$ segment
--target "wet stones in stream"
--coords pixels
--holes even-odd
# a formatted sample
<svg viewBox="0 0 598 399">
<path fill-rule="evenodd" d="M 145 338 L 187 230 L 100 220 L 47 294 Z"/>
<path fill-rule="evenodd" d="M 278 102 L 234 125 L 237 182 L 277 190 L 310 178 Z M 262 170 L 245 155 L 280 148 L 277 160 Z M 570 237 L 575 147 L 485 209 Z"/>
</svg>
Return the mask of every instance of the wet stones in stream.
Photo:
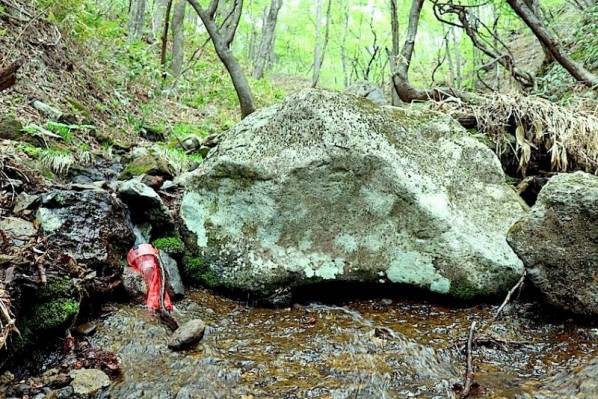
<svg viewBox="0 0 598 399">
<path fill-rule="evenodd" d="M 194 319 L 180 326 L 172 335 L 168 343 L 168 347 L 173 350 L 179 350 L 189 348 L 201 341 L 204 335 L 206 326 L 202 320 Z"/>
</svg>

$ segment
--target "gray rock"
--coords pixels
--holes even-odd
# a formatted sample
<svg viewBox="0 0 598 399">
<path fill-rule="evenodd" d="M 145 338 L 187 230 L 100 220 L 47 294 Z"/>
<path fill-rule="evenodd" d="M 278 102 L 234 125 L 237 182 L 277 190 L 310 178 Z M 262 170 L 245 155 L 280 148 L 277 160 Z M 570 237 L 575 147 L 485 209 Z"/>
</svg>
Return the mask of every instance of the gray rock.
<svg viewBox="0 0 598 399">
<path fill-rule="evenodd" d="M 18 196 L 15 204 L 13 210 L 15 213 L 19 213 L 29 208 L 33 203 L 37 201 L 40 197 L 39 195 L 30 195 L 25 192 L 21 192 Z"/>
<path fill-rule="evenodd" d="M 168 347 L 174 350 L 178 350 L 191 347 L 201 341 L 204 335 L 206 325 L 201 319 L 193 319 L 184 324 L 173 333 L 168 343 Z"/>
<path fill-rule="evenodd" d="M 59 399 L 68 399 L 72 397 L 74 393 L 74 390 L 72 386 L 67 386 L 57 391 L 57 395 L 56 398 Z"/>
<path fill-rule="evenodd" d="M 164 251 L 160 250 L 160 259 L 162 263 L 168 278 L 168 282 L 173 292 L 176 299 L 183 297 L 185 294 L 185 290 L 179 271 L 178 267 L 177 262 Z"/>
<path fill-rule="evenodd" d="M 26 242 L 37 234 L 37 230 L 32 223 L 25 220 L 19 218 L 9 217 L 0 218 L 0 228 L 12 242 L 15 246 L 20 247 L 26 244 Z"/>
<path fill-rule="evenodd" d="M 96 369 L 80 369 L 78 370 L 74 370 L 69 373 L 70 377 L 74 379 L 71 384 L 74 394 L 79 397 L 87 397 L 96 393 L 101 389 L 110 385 L 110 379 L 103 371 Z"/>
<path fill-rule="evenodd" d="M 76 260 L 104 273 L 110 273 L 110 269 L 119 270 L 121 263 L 135 240 L 125 207 L 117 198 L 106 192 L 93 190 L 79 192 L 66 190 L 55 190 L 41 195 L 41 205 L 37 212 L 37 219 L 40 223 L 41 232 L 48 236 L 48 245 L 60 244 L 61 250 L 72 254 Z"/>
<path fill-rule="evenodd" d="M 138 224 L 147 222 L 151 224 L 154 230 L 158 230 L 163 235 L 167 235 L 174 230 L 174 221 L 170 212 L 158 194 L 150 187 L 136 180 L 130 180 L 121 184 L 118 188 L 118 194 L 122 201 L 128 205 L 133 223 Z"/>
<path fill-rule="evenodd" d="M 37 100 L 31 101 L 31 106 L 32 106 L 41 113 L 48 118 L 54 121 L 61 121 L 64 114 L 62 111 L 56 108 Z"/>
<path fill-rule="evenodd" d="M 380 87 L 379 87 L 373 83 L 366 81 L 360 81 L 347 88 L 345 92 L 357 95 L 358 96 L 366 98 L 371 101 L 379 105 L 387 105 L 388 103 L 384 94 Z"/>
<path fill-rule="evenodd" d="M 122 280 L 124 289 L 128 296 L 133 302 L 141 304 L 141 303 L 145 303 L 147 295 L 147 286 L 144 277 L 138 272 L 130 267 L 124 267 L 121 278 Z"/>
<path fill-rule="evenodd" d="M 510 229 L 508 239 L 509 243 L 525 264 L 529 278 L 543 294 L 548 302 L 556 307 L 582 315 L 598 315 L 598 228 L 598 177 L 582 172 L 576 172 L 571 174 L 560 174 L 552 178 L 540 191 L 537 201 L 530 212 Z"/>
<path fill-rule="evenodd" d="M 192 150 L 198 148 L 200 145 L 200 141 L 198 137 L 194 136 L 190 136 L 186 138 L 185 138 L 182 143 L 186 151 L 187 150 Z"/>
<path fill-rule="evenodd" d="M 31 237 L 37 234 L 37 230 L 32 223 L 25 220 L 19 218 L 9 217 L 0 218 L 0 229 L 11 238 L 21 238 L 26 239 Z"/>
<path fill-rule="evenodd" d="M 188 242 L 194 242 L 196 255 L 202 258 L 207 269 L 203 275 L 228 287 L 267 297 L 279 289 L 326 280 L 403 283 L 459 297 L 469 297 L 503 293 L 513 285 L 523 272 L 523 265 L 506 242 L 506 231 L 526 212 L 527 206 L 505 183 L 501 165 L 493 152 L 466 133 L 456 122 L 440 113 L 381 107 L 357 97 L 328 91 L 307 90 L 290 96 L 279 104 L 256 112 L 231 129 L 217 148 L 195 172 L 185 174 L 186 189 L 180 211 Z"/>
</svg>

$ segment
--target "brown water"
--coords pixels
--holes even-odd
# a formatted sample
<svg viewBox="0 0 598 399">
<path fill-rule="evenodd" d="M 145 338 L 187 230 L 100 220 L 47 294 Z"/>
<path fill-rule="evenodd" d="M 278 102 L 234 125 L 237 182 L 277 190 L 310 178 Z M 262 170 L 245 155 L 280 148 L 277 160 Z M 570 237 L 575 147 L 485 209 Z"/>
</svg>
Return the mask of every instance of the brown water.
<svg viewBox="0 0 598 399">
<path fill-rule="evenodd" d="M 568 322 L 546 323 L 534 320 L 528 304 L 517 304 L 514 313 L 492 324 L 492 313 L 498 307 L 487 305 L 464 309 L 410 301 L 366 300 L 349 302 L 339 306 L 311 305 L 282 309 L 255 308 L 199 290 L 191 292 L 179 305 L 181 321 L 199 317 L 209 325 L 205 338 L 196 349 L 184 352 L 172 352 L 165 346 L 170 332 L 142 307 L 115 305 L 99 323 L 92 344 L 119 353 L 125 374 L 101 397 L 120 398 L 328 398 L 333 399 L 374 398 L 454 398 L 453 385 L 464 381 L 465 363 L 463 348 L 471 321 L 478 321 L 478 336 L 505 341 L 478 346 L 474 352 L 475 378 L 485 391 L 484 398 L 598 398 L 598 331 L 589 327 L 580 327 Z"/>
</svg>

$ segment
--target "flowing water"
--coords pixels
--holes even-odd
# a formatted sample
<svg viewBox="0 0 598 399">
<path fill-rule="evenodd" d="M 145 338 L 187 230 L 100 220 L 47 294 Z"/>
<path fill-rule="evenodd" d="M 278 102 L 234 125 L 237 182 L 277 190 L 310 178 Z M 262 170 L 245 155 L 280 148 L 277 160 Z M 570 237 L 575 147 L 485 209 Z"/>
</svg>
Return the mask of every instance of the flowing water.
<svg viewBox="0 0 598 399">
<path fill-rule="evenodd" d="M 284 309 L 255 308 L 217 296 L 207 291 L 197 290 L 177 305 L 181 321 L 201 317 L 208 326 L 204 339 L 194 350 L 173 353 L 166 346 L 170 332 L 142 307 L 127 305 L 111 305 L 110 311 L 98 323 L 98 330 L 92 339 L 92 344 L 117 353 L 122 360 L 123 376 L 102 394 L 101 398 L 289 398 L 328 398 L 333 399 L 374 398 L 447 398 L 459 397 L 453 391 L 454 384 L 462 384 L 465 372 L 465 345 L 471 321 L 477 321 L 478 346 L 474 350 L 475 379 L 484 398 L 598 398 L 598 331 L 589 327 L 581 327 L 567 321 L 547 323 L 538 320 L 530 304 L 518 303 L 502 321 L 492 322 L 492 314 L 498 306 L 483 305 L 471 308 L 454 308 L 428 303 L 382 299 L 347 302 L 340 306 L 312 304 Z"/>
</svg>

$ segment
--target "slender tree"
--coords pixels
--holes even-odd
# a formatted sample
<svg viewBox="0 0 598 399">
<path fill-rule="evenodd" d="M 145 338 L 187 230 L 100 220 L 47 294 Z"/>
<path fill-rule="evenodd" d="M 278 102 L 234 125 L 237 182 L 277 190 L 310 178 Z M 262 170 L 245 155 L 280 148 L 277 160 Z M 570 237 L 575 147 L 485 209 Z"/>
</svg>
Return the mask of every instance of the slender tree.
<svg viewBox="0 0 598 399">
<path fill-rule="evenodd" d="M 397 60 L 399 53 L 400 40 L 399 35 L 399 28 L 398 13 L 397 0 L 390 0 L 391 25 L 391 29 L 392 45 L 389 55 L 391 71 L 391 77 L 397 72 L 398 63 L 397 65 Z M 391 103 L 395 106 L 400 105 L 401 101 L 396 90 L 393 88 L 391 98 Z"/>
<path fill-rule="evenodd" d="M 186 0 L 177 0 L 174 9 L 172 21 L 173 44 L 172 55 L 172 73 L 175 78 L 178 78 L 181 74 L 184 57 L 184 32 L 185 10 L 187 2 Z"/>
<path fill-rule="evenodd" d="M 239 100 L 240 104 L 242 119 L 255 111 L 255 107 L 251 90 L 242 68 L 229 47 L 233 39 L 240 18 L 243 0 L 233 0 L 234 9 L 232 11 L 233 23 L 229 24 L 227 29 L 223 29 L 218 27 L 215 21 L 215 15 L 218 8 L 218 0 L 212 0 L 206 10 L 199 4 L 197 0 L 188 0 L 202 21 L 212 41 L 215 51 L 227 70 L 230 76 Z"/>
<path fill-rule="evenodd" d="M 130 7 L 129 37 L 130 40 L 137 39 L 142 36 L 144 24 L 145 18 L 145 12 L 147 0 L 132 0 Z"/>
<path fill-rule="evenodd" d="M 560 64 L 578 81 L 590 87 L 598 86 L 598 77 L 586 69 L 580 64 L 574 61 L 565 51 L 559 41 L 554 38 L 534 13 L 523 0 L 507 0 L 507 2 L 517 14 L 526 24 L 559 64 Z"/>
<path fill-rule="evenodd" d="M 255 79 L 261 79 L 263 76 L 265 67 L 274 50 L 275 34 L 277 20 L 279 11 L 283 4 L 283 0 L 272 0 L 267 15 L 264 19 L 263 23 L 261 41 L 260 45 L 254 66 L 254 70 L 252 76 Z"/>
<path fill-rule="evenodd" d="M 161 37 L 163 27 L 164 19 L 164 15 L 169 2 L 169 0 L 154 0 L 153 3 L 152 28 L 152 39 L 156 40 Z"/>
<path fill-rule="evenodd" d="M 332 0 L 328 0 L 326 15 L 326 20 L 324 37 L 322 41 L 322 6 L 323 0 L 317 0 L 316 9 L 316 40 L 314 54 L 314 59 L 313 72 L 311 86 L 312 88 L 317 86 L 319 80 L 321 68 L 324 58 L 329 38 L 330 17 L 331 11 L 331 4 Z"/>
</svg>

